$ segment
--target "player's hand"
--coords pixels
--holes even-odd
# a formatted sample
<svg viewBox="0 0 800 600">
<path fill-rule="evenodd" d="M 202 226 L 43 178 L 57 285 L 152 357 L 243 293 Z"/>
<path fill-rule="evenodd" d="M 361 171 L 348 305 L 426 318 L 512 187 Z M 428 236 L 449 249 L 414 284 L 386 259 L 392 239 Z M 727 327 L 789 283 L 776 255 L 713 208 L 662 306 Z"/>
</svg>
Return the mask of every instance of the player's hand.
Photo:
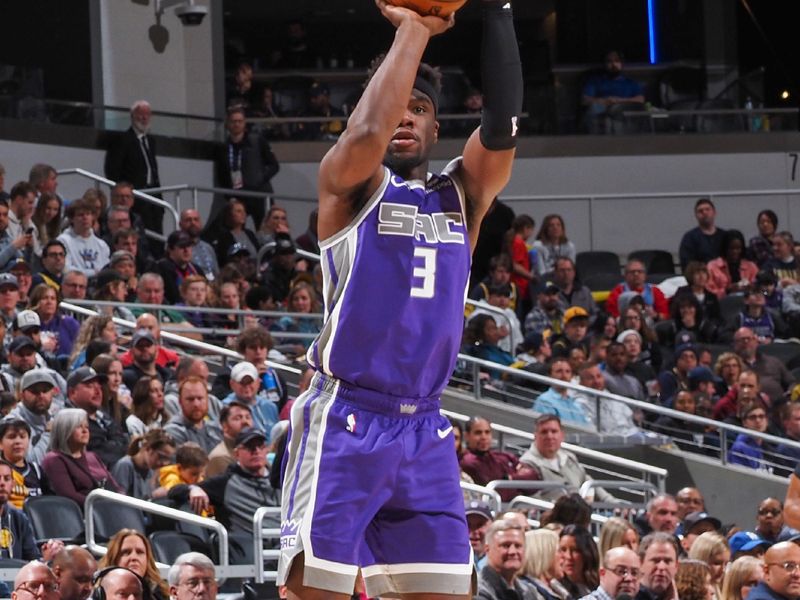
<svg viewBox="0 0 800 600">
<path fill-rule="evenodd" d="M 395 27 L 399 27 L 403 22 L 416 22 L 425 26 L 428 30 L 430 36 L 441 34 L 451 28 L 455 22 L 454 13 L 452 13 L 446 18 L 435 16 L 423 16 L 413 10 L 388 4 L 385 0 L 375 0 L 377 5 L 381 12 Z"/>
</svg>

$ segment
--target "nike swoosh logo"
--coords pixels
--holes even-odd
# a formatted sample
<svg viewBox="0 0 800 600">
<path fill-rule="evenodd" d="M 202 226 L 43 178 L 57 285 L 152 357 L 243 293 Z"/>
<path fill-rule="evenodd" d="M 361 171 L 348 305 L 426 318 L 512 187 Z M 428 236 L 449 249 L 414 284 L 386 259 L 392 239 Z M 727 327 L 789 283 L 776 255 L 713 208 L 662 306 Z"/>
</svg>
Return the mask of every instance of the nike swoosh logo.
<svg viewBox="0 0 800 600">
<path fill-rule="evenodd" d="M 443 430 L 439 429 L 438 428 L 437 433 L 440 438 L 441 439 L 445 439 L 453 429 L 453 425 Z"/>
</svg>

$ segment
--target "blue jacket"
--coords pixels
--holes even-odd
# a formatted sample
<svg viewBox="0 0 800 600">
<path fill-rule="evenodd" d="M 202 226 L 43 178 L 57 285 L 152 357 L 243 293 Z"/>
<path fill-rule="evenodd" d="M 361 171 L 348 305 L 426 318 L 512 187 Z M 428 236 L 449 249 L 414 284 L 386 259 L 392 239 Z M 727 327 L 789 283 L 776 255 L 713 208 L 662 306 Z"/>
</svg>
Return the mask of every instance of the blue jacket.
<svg viewBox="0 0 800 600">
<path fill-rule="evenodd" d="M 751 589 L 747 597 L 748 600 L 794 600 L 796 599 L 786 597 L 775 592 L 770 588 L 767 585 L 763 580 Z"/>
<path fill-rule="evenodd" d="M 252 415 L 253 425 L 265 434 L 268 442 L 272 427 L 279 421 L 279 415 L 276 403 L 270 400 L 263 391 L 256 394 L 255 405 L 243 400 L 239 400 L 250 406 Z M 237 399 L 235 393 L 231 392 L 228 396 L 223 399 L 223 403 L 226 405 Z"/>
<path fill-rule="evenodd" d="M 732 464 L 739 464 L 754 469 L 767 469 L 767 465 L 763 462 L 763 448 L 756 443 L 755 439 L 745 434 L 739 434 L 734 443 L 730 448 L 728 454 L 728 462 Z"/>
</svg>

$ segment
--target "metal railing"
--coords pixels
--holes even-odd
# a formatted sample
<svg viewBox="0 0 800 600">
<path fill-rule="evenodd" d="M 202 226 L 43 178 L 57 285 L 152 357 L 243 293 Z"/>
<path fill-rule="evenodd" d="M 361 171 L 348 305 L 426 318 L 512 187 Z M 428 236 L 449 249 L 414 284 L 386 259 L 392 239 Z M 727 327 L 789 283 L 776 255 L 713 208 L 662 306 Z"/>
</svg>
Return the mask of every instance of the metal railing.
<svg viewBox="0 0 800 600">
<path fill-rule="evenodd" d="M 133 190 L 134 197 L 164 209 L 174 218 L 175 229 L 178 229 L 180 217 L 178 212 L 170 203 L 138 190 Z M 117 183 L 102 176 L 80 168 L 70 168 L 57 170 L 58 175 L 77 175 L 91 180 L 99 184 L 103 184 L 112 187 Z M 146 230 L 147 236 L 161 241 L 165 241 L 165 237 L 157 232 Z"/>
<path fill-rule="evenodd" d="M 270 192 L 262 192 L 213 186 L 202 186 L 186 184 L 176 184 L 174 185 L 145 188 L 139 191 L 150 194 L 174 194 L 176 208 L 180 211 L 183 204 L 183 192 L 189 192 L 191 199 L 191 207 L 197 209 L 199 205 L 199 194 L 221 195 L 240 198 L 264 198 L 267 210 L 278 200 L 293 202 L 310 203 L 316 204 L 319 200 L 315 197 L 293 196 Z"/>
<path fill-rule="evenodd" d="M 477 497 L 490 505 L 494 513 L 496 514 L 502 509 L 502 500 L 500 495 L 495 490 L 487 488 L 487 487 L 461 481 L 460 484 L 462 491 L 470 497 Z"/>
<path fill-rule="evenodd" d="M 277 516 L 277 521 L 280 525 L 281 519 L 281 507 L 260 507 L 256 511 L 253 517 L 253 541 L 254 559 L 256 562 L 255 583 L 262 583 L 269 581 L 275 581 L 277 578 L 277 571 L 266 571 L 263 567 L 264 560 L 278 560 L 280 556 L 280 548 L 268 549 L 263 548 L 265 538 L 280 538 L 281 532 L 280 527 L 274 528 L 264 528 L 263 523 L 265 518 Z M 261 559 L 259 563 L 259 556 Z"/>
<path fill-rule="evenodd" d="M 601 391 L 526 371 L 507 367 L 493 362 L 480 359 L 467 355 L 459 354 L 458 359 L 471 364 L 478 369 L 483 368 L 498 371 L 515 379 L 521 379 L 549 386 L 554 386 L 578 392 L 590 397 L 622 402 L 630 407 L 661 416 L 667 416 L 723 432 L 720 438 L 721 463 L 725 466 L 728 462 L 728 446 L 730 437 L 742 434 L 773 444 L 780 445 L 795 449 L 800 449 L 800 442 L 748 429 L 735 425 L 699 416 L 689 414 L 668 408 L 622 396 L 606 391 Z M 477 398 L 481 398 L 479 381 L 476 377 L 473 381 L 473 395 Z M 492 425 L 495 429 L 500 430 L 502 426 Z"/>
<path fill-rule="evenodd" d="M 509 510 L 516 510 L 523 507 L 532 507 L 536 509 L 540 512 L 553 509 L 554 503 L 543 499 L 526 496 L 517 496 L 510 501 L 508 506 Z M 593 512 L 590 517 L 590 530 L 593 536 L 598 537 L 600 529 L 609 518 Z M 534 520 L 538 527 L 540 520 Z"/>
</svg>

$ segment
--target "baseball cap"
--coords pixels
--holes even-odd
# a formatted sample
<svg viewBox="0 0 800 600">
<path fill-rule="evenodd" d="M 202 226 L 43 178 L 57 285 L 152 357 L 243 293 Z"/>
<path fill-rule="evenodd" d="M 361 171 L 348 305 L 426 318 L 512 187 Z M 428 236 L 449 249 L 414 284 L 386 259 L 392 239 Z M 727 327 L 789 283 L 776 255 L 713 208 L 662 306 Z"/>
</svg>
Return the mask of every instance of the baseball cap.
<svg viewBox="0 0 800 600">
<path fill-rule="evenodd" d="M 82 383 L 86 383 L 97 380 L 101 381 L 105 378 L 96 372 L 92 367 L 85 366 L 77 369 L 71 373 L 67 379 L 67 385 L 68 389 L 73 388 Z"/>
<path fill-rule="evenodd" d="M 19 284 L 16 276 L 11 273 L 0 273 L 0 288 L 10 285 L 17 289 L 19 288 Z"/>
<path fill-rule="evenodd" d="M 692 529 L 699 524 L 706 522 L 712 525 L 715 530 L 719 530 L 722 524 L 720 520 L 711 516 L 705 512 L 698 511 L 687 514 L 682 523 L 682 527 L 684 534 L 690 533 Z"/>
<path fill-rule="evenodd" d="M 20 382 L 20 389 L 24 390 L 38 383 L 46 383 L 53 387 L 57 385 L 51 374 L 46 369 L 35 368 L 24 373 Z"/>
<path fill-rule="evenodd" d="M 111 283 L 119 281 L 125 281 L 121 274 L 115 270 L 107 267 L 99 272 L 96 277 L 96 289 L 101 290 Z"/>
<path fill-rule="evenodd" d="M 544 336 L 540 333 L 536 332 L 529 332 L 525 337 L 522 344 L 522 347 L 527 350 L 529 349 L 531 350 L 538 351 L 540 348 L 544 340 Z"/>
<path fill-rule="evenodd" d="M 38 314 L 32 310 L 25 310 L 20 312 L 19 312 L 14 322 L 16 329 L 24 331 L 34 328 L 41 328 L 41 322 Z"/>
<path fill-rule="evenodd" d="M 766 549 L 770 547 L 771 543 L 757 535 L 756 533 L 749 531 L 740 531 L 729 538 L 728 543 L 732 556 L 739 552 L 746 552 L 752 550 L 757 547 L 762 546 Z"/>
<path fill-rule="evenodd" d="M 717 379 L 711 370 L 707 366 L 701 365 L 691 369 L 688 374 L 688 380 L 696 382 L 713 382 L 717 381 Z"/>
<path fill-rule="evenodd" d="M 277 233 L 275 236 L 275 255 L 286 255 L 293 254 L 297 251 L 290 235 L 286 233 Z"/>
<path fill-rule="evenodd" d="M 152 333 L 148 329 L 140 328 L 142 329 L 137 329 L 132 338 L 131 346 L 136 346 L 140 341 L 145 340 L 149 341 L 150 343 L 155 344 L 156 340 Z"/>
<path fill-rule="evenodd" d="M 110 257 L 109 266 L 113 267 L 117 264 L 126 260 L 133 262 L 136 262 L 133 254 L 128 251 L 124 250 L 116 250 Z"/>
<path fill-rule="evenodd" d="M 13 261 L 7 271 L 12 273 L 19 270 L 26 271 L 30 273 L 32 269 L 28 263 L 25 258 L 19 257 Z"/>
<path fill-rule="evenodd" d="M 578 318 L 589 319 L 589 313 L 583 308 L 579 306 L 574 306 L 567 309 L 564 314 L 564 324 L 568 323 L 573 320 Z"/>
<path fill-rule="evenodd" d="M 167 239 L 167 246 L 171 248 L 178 247 L 186 247 L 194 245 L 194 239 L 185 231 L 179 230 L 171 232 Z"/>
<path fill-rule="evenodd" d="M 560 291 L 558 286 L 551 282 L 546 282 L 543 289 L 543 293 L 550 295 L 559 293 Z"/>
<path fill-rule="evenodd" d="M 13 340 L 9 343 L 8 350 L 11 353 L 17 353 L 23 349 L 28 348 L 36 349 L 36 345 L 32 339 L 25 335 L 13 337 Z"/>
<path fill-rule="evenodd" d="M 675 347 L 675 353 L 674 355 L 677 359 L 682 353 L 686 351 L 690 351 L 697 356 L 697 350 L 695 345 L 691 343 L 684 343 Z"/>
<path fill-rule="evenodd" d="M 252 363 L 245 361 L 238 363 L 232 368 L 230 378 L 240 384 L 245 377 L 250 377 L 254 380 L 258 380 L 258 372 L 256 368 Z"/>
<path fill-rule="evenodd" d="M 309 92 L 309 97 L 315 97 L 321 95 L 329 95 L 329 90 L 328 86 L 322 83 L 316 82 L 311 85 Z"/>
<path fill-rule="evenodd" d="M 491 521 L 493 519 L 493 515 L 491 509 L 487 503 L 477 500 L 470 500 L 465 507 L 465 515 L 480 515 Z"/>
<path fill-rule="evenodd" d="M 242 430 L 235 438 L 235 447 L 246 445 L 251 442 L 258 439 L 266 442 L 266 437 L 264 433 L 258 429 L 253 427 L 249 427 Z"/>
<path fill-rule="evenodd" d="M 237 242 L 230 246 L 227 252 L 227 257 L 232 257 L 241 254 L 246 254 L 250 255 L 249 250 L 241 243 Z"/>
</svg>

